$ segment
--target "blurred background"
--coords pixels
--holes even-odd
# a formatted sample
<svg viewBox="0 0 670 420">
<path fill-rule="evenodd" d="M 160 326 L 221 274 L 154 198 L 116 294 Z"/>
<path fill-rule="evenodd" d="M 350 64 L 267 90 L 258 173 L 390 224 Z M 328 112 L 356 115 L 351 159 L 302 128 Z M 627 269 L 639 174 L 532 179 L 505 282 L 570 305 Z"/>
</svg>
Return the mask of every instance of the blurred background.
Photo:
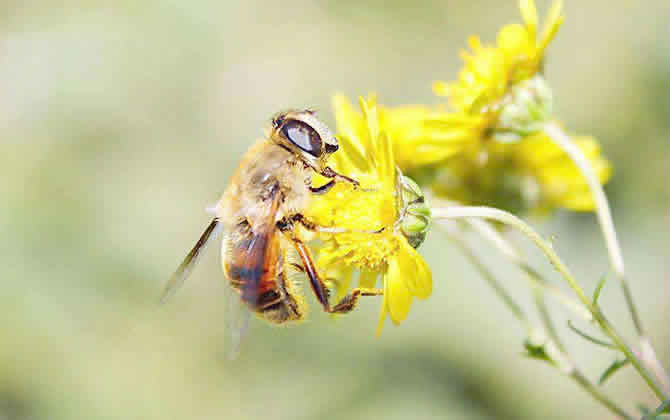
<svg viewBox="0 0 670 420">
<path fill-rule="evenodd" d="M 523 330 L 458 251 L 436 230 L 421 249 L 434 271 L 434 295 L 427 301 L 417 302 L 401 328 L 388 324 L 379 340 L 374 336 L 381 299 L 366 299 L 356 312 L 334 322 L 314 306 L 309 321 L 296 328 L 276 328 L 254 321 L 242 355 L 232 364 L 225 359 L 223 277 L 215 249 L 210 251 L 185 287 L 165 307 L 156 304 L 165 282 L 210 220 L 204 210 L 218 199 L 244 150 L 259 136 L 270 115 L 281 108 L 314 106 L 331 125 L 330 97 L 338 90 L 352 97 L 374 91 L 384 104 L 437 103 L 431 92 L 431 81 L 454 79 L 460 66 L 458 53 L 471 33 L 491 42 L 502 24 L 521 21 L 516 0 L 491 0 L 320 0 L 287 2 L 179 1 L 0 0 L 0 282 L 0 419 L 424 419 L 606 419 L 612 416 L 555 369 L 522 356 Z M 565 1 L 566 21 L 549 50 L 546 74 L 555 91 L 557 113 L 573 131 L 598 137 L 616 172 L 608 187 L 634 293 L 662 360 L 670 367 L 669 295 L 670 159 L 670 8 L 666 0 L 651 0 L 639 5 L 626 1 Z M 564 213 L 534 223 L 555 241 L 555 246 L 589 291 L 607 270 L 607 259 L 593 214 Z M 568 314 L 556 306 L 561 332 L 586 372 L 594 381 L 616 356 L 584 343 L 564 328 Z M 637 401 L 654 405 L 653 397 L 631 369 L 613 376 L 606 390 L 632 410 Z M 485 244 L 474 242 L 480 253 L 520 301 L 528 303 L 525 279 Z M 601 303 L 632 340 L 632 329 L 618 286 L 608 283 Z M 539 269 L 559 281 L 542 257 L 528 248 Z M 550 1 L 537 2 L 543 16 Z"/>
</svg>

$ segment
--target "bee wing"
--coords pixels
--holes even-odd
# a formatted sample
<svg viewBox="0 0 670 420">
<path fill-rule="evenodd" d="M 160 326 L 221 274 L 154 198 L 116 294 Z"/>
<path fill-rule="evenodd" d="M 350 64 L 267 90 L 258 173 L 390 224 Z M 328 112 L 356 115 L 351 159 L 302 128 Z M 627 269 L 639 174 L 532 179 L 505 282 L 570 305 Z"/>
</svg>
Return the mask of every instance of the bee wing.
<svg viewBox="0 0 670 420">
<path fill-rule="evenodd" d="M 226 306 L 224 327 L 225 329 L 225 337 L 224 350 L 225 356 L 228 360 L 232 360 L 236 359 L 240 352 L 241 347 L 247 336 L 249 328 L 249 322 L 251 315 L 251 311 L 247 305 L 243 303 L 239 294 L 234 289 L 227 280 L 224 287 L 225 293 L 225 302 Z M 221 252 L 225 255 L 226 250 L 225 241 Z"/>
<path fill-rule="evenodd" d="M 202 255 L 209 243 L 218 236 L 221 230 L 221 224 L 218 218 L 214 218 L 203 233 L 190 252 L 186 256 L 175 272 L 170 278 L 167 283 L 163 293 L 160 299 L 160 303 L 163 303 L 171 296 L 183 285 Z"/>
<path fill-rule="evenodd" d="M 249 327 L 250 307 L 255 308 L 264 302 L 258 300 L 269 292 L 274 292 L 275 284 L 274 273 L 276 269 L 280 252 L 280 239 L 276 225 L 276 217 L 281 201 L 281 195 L 278 184 L 273 184 L 265 203 L 259 207 L 259 212 L 252 224 L 248 221 L 232 231 L 223 242 L 222 253 L 222 259 L 225 263 L 225 273 L 229 280 L 226 324 L 229 341 L 229 358 L 235 358 L 239 352 L 241 344 Z M 236 284 L 234 294 L 231 290 L 232 283 Z M 272 277 L 271 282 L 267 281 L 268 276 Z"/>
</svg>

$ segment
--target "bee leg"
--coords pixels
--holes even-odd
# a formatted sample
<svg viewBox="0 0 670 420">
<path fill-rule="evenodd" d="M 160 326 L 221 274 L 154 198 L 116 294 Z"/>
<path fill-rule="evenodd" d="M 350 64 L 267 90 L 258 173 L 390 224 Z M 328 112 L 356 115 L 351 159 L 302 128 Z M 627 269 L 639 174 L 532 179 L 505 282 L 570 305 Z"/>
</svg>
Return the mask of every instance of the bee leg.
<svg viewBox="0 0 670 420">
<path fill-rule="evenodd" d="M 376 296 L 383 295 L 383 290 L 374 288 L 354 288 L 351 293 L 342 298 L 332 309 L 330 306 L 329 299 L 329 291 L 323 280 L 321 279 L 311 256 L 311 252 L 306 245 L 288 230 L 283 231 L 288 233 L 297 251 L 302 262 L 301 271 L 305 272 L 309 278 L 311 286 L 317 298 L 324 308 L 327 313 L 347 313 L 353 310 L 356 306 L 361 296 Z"/>
<path fill-rule="evenodd" d="M 345 296 L 331 309 L 330 313 L 347 313 L 351 311 L 355 308 L 358 303 L 358 301 L 361 296 L 378 296 L 383 295 L 383 290 L 374 288 L 354 288 L 351 293 Z"/>
<path fill-rule="evenodd" d="M 309 186 L 309 190 L 314 194 L 318 195 L 323 194 L 327 192 L 336 184 L 336 180 L 332 180 L 327 183 L 319 187 L 317 187 Z"/>
<path fill-rule="evenodd" d="M 342 175 L 338 173 L 329 167 L 327 166 L 321 171 L 320 175 L 329 178 L 333 179 L 334 182 L 341 181 L 346 182 L 351 184 L 355 187 L 357 187 L 361 184 L 359 182 L 349 177 Z"/>
<path fill-rule="evenodd" d="M 302 266 L 310 281 L 310 284 L 318 300 L 323 305 L 325 312 L 331 312 L 330 306 L 328 300 L 328 296 L 329 294 L 328 289 L 319 275 L 312 258 L 310 249 L 305 244 L 289 231 L 287 231 L 302 262 Z"/>
<path fill-rule="evenodd" d="M 303 215 L 298 212 L 289 218 L 290 222 L 297 222 L 304 226 L 308 230 L 315 232 L 326 233 L 359 233 L 374 234 L 378 234 L 384 231 L 385 227 L 375 230 L 355 230 L 343 228 L 321 226 L 309 220 Z"/>
</svg>

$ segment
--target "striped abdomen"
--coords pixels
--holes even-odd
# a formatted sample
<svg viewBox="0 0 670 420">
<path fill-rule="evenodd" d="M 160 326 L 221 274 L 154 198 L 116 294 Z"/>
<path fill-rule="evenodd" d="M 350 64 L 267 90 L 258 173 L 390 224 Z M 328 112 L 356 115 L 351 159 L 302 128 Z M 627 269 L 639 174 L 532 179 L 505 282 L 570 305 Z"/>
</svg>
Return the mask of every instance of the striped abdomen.
<svg viewBox="0 0 670 420">
<path fill-rule="evenodd" d="M 303 312 L 301 306 L 291 292 L 291 288 L 284 265 L 285 259 L 281 241 L 281 234 L 274 225 L 265 229 L 259 229 L 255 233 L 246 221 L 235 226 L 225 242 L 227 248 L 224 260 L 224 271 L 233 288 L 239 293 L 242 300 L 250 309 L 269 321 L 278 323 L 303 319 Z"/>
</svg>

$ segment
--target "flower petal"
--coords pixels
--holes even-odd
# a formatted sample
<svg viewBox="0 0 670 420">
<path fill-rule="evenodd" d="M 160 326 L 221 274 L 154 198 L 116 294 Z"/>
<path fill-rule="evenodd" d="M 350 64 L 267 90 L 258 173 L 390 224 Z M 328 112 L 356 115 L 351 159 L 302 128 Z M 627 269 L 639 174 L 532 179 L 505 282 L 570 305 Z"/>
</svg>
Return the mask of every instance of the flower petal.
<svg viewBox="0 0 670 420">
<path fill-rule="evenodd" d="M 426 299 L 432 292 L 432 274 L 424 259 L 420 256 L 416 250 L 409 245 L 406 240 L 402 240 L 397 256 L 402 273 L 403 273 L 406 285 L 411 295 L 421 299 Z"/>
<path fill-rule="evenodd" d="M 335 162 L 335 168 L 344 173 L 348 173 L 351 175 L 361 172 L 365 172 L 370 168 L 370 164 L 363 153 L 360 148 L 360 143 L 351 139 L 348 135 L 340 134 L 337 136 L 341 152 L 334 154 L 331 159 Z"/>
<path fill-rule="evenodd" d="M 354 108 L 344 95 L 336 94 L 333 98 L 333 104 L 337 125 L 337 133 L 343 137 L 347 137 L 350 145 L 357 155 L 366 156 L 365 144 L 360 140 L 360 134 L 364 132 L 365 128 L 365 123 L 362 116 Z M 338 154 L 333 155 L 337 156 Z"/>
<path fill-rule="evenodd" d="M 536 37 L 538 21 L 538 17 L 536 8 L 534 0 L 520 0 L 520 8 L 523 19 L 525 24 L 528 31 L 528 36 L 532 41 L 534 44 Z"/>
<path fill-rule="evenodd" d="M 553 3 L 548 15 L 542 37 L 538 46 L 538 56 L 542 56 L 544 51 L 549 43 L 555 36 L 563 21 L 564 17 L 562 13 L 562 0 L 558 0 Z"/>
<path fill-rule="evenodd" d="M 402 269 L 406 267 L 401 266 L 401 262 L 399 256 L 392 256 L 388 262 L 388 269 L 385 275 L 385 299 L 387 303 L 387 308 L 393 322 L 397 325 L 407 317 L 411 306 L 412 298 L 406 283 L 406 278 L 407 272 Z"/>
<path fill-rule="evenodd" d="M 359 102 L 362 112 L 364 120 L 367 122 L 366 126 L 367 136 L 361 136 L 362 140 L 367 138 L 366 151 L 366 157 L 371 162 L 373 167 L 379 168 L 379 160 L 382 158 L 376 153 L 379 149 L 378 140 L 379 142 L 379 124 L 377 112 L 376 98 L 373 94 L 367 100 L 362 97 L 359 97 Z"/>
<path fill-rule="evenodd" d="M 433 83 L 433 91 L 436 95 L 441 96 L 450 96 L 451 94 L 451 84 L 442 81 L 438 81 Z"/>
<path fill-rule="evenodd" d="M 507 64 L 513 64 L 515 60 L 519 60 L 521 58 L 528 57 L 534 54 L 534 46 L 535 42 L 526 29 L 522 25 L 514 24 L 503 26 L 503 28 L 499 31 L 497 38 L 497 45 L 504 53 L 504 55 L 508 62 Z"/>
</svg>

